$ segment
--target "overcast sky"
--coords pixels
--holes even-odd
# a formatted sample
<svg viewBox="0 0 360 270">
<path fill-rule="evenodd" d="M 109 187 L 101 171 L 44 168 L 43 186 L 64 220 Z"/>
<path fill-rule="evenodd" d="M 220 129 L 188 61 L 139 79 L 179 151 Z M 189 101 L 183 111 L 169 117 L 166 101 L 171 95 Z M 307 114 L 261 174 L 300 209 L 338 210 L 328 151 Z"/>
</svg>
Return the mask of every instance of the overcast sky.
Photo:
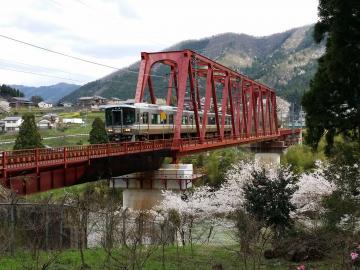
<svg viewBox="0 0 360 270">
<path fill-rule="evenodd" d="M 163 0 L 14 0 L 7 0 L 0 9 L 0 34 L 75 56 L 120 68 L 127 66 L 140 59 L 140 52 L 160 50 L 187 39 L 197 39 L 226 32 L 244 33 L 256 36 L 264 36 L 317 22 L 317 0 L 223 0 L 219 1 L 203 0 L 183 0 L 179 1 Z M 81 62 L 26 46 L 0 37 L 0 83 L 13 84 L 21 84 L 37 86 L 65 82 L 81 84 L 100 78 L 114 71 L 110 69 Z M 19 71 L 37 73 L 60 78 L 54 78 L 19 72 Z"/>
</svg>

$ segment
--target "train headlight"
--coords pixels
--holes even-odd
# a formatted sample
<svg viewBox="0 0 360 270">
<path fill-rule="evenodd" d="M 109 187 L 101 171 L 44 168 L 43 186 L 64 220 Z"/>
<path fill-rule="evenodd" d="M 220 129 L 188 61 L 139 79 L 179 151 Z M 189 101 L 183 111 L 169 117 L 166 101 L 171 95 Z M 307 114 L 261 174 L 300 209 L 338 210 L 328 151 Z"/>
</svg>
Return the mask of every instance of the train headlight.
<svg viewBox="0 0 360 270">
<path fill-rule="evenodd" d="M 109 132 L 113 132 L 113 129 L 110 128 L 106 130 Z"/>
<path fill-rule="evenodd" d="M 130 132 L 131 131 L 130 128 L 125 128 L 124 131 L 126 132 Z"/>
</svg>

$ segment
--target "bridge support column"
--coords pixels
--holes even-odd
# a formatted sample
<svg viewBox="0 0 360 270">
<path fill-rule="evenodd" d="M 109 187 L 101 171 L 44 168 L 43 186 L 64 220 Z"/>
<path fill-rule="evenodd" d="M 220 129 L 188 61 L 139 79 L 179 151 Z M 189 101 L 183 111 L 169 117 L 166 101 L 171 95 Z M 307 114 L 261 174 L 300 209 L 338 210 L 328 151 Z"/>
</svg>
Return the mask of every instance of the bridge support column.
<svg viewBox="0 0 360 270">
<path fill-rule="evenodd" d="M 281 141 L 270 141 L 268 142 L 263 142 L 251 144 L 250 147 L 253 152 L 255 152 L 255 161 L 256 161 L 267 164 L 280 164 L 280 157 L 283 152 L 286 148 L 285 142 Z"/>
<path fill-rule="evenodd" d="M 264 152 L 262 153 L 258 152 L 260 153 L 255 153 L 255 161 L 262 163 L 269 164 L 280 164 L 280 158 L 281 154 L 279 153 L 272 153 L 268 152 L 264 153 Z"/>
<path fill-rule="evenodd" d="M 192 187 L 192 182 L 203 176 L 201 175 L 193 174 L 193 164 L 164 164 L 161 168 L 155 171 L 135 173 L 113 178 L 110 183 L 110 187 L 119 188 L 123 188 L 123 206 L 132 209 L 143 210 L 150 209 L 161 202 L 162 198 L 162 190 L 171 190 L 180 192 Z"/>
</svg>

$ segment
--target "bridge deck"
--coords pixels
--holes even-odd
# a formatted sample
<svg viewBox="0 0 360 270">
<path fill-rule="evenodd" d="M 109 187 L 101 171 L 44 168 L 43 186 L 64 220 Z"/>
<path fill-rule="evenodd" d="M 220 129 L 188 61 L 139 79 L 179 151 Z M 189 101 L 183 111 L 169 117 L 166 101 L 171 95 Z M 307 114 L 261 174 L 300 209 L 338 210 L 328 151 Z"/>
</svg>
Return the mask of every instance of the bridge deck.
<svg viewBox="0 0 360 270">
<path fill-rule="evenodd" d="M 217 137 L 201 140 L 200 138 L 127 142 L 102 144 L 98 145 L 76 146 L 64 147 L 48 149 L 35 149 L 11 151 L 5 151 L 1 153 L 0 160 L 0 184 L 13 189 L 22 194 L 27 194 L 64 186 L 71 185 L 86 181 L 93 181 L 101 177 L 118 176 L 125 172 L 130 168 L 146 169 L 141 163 L 156 162 L 159 158 L 170 157 L 176 158 L 187 155 L 222 148 L 261 142 L 276 141 L 283 141 L 285 146 L 296 143 L 300 130 L 280 129 L 278 134 L 259 136 L 246 137 L 245 135 L 241 136 L 229 136 L 222 138 Z M 145 158 L 153 156 L 153 161 L 149 161 Z M 99 169 L 103 172 L 98 173 Z"/>
<path fill-rule="evenodd" d="M 208 138 L 202 141 L 198 138 L 171 140 L 161 140 L 145 141 L 113 143 L 94 145 L 61 147 L 57 148 L 4 151 L 0 158 L 0 169 L 4 172 L 4 168 L 8 172 L 35 168 L 50 167 L 56 165 L 63 165 L 87 161 L 100 158 L 155 151 L 160 150 L 170 150 L 180 155 L 180 156 L 193 153 L 211 150 L 218 148 L 229 147 L 239 145 L 259 142 L 276 140 L 285 136 L 289 136 L 292 132 L 288 129 L 283 129 L 276 135 L 267 135 L 258 137 L 232 136 L 222 138 Z M 294 133 L 299 135 L 299 130 L 295 130 Z"/>
</svg>

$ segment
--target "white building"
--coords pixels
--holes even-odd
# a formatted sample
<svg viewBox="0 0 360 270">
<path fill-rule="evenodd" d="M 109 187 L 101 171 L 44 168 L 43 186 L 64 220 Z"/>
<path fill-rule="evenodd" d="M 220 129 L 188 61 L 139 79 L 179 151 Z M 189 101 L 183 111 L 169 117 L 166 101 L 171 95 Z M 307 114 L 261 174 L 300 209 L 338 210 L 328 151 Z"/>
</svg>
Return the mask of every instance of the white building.
<svg viewBox="0 0 360 270">
<path fill-rule="evenodd" d="M 43 119 L 41 120 L 37 123 L 37 127 L 41 129 L 50 129 L 54 127 L 54 126 L 49 120 Z"/>
<path fill-rule="evenodd" d="M 23 121 L 21 117 L 15 116 L 10 116 L 12 117 L 7 117 L 2 120 L 3 121 L 5 122 L 5 130 L 6 132 L 19 131 L 19 128 Z"/>
<path fill-rule="evenodd" d="M 50 114 L 43 115 L 41 119 L 45 119 L 51 122 L 51 123 L 58 124 L 59 122 L 59 116 L 57 114 L 53 113 L 48 113 Z"/>
<path fill-rule="evenodd" d="M 62 120 L 63 124 L 84 124 L 84 123 L 83 119 L 79 118 L 63 118 Z"/>
<path fill-rule="evenodd" d="M 38 107 L 44 109 L 48 108 L 52 108 L 53 106 L 53 104 L 49 103 L 47 103 L 42 101 L 38 103 Z"/>
<path fill-rule="evenodd" d="M 60 107 L 64 107 L 68 108 L 73 106 L 73 104 L 68 102 L 62 102 L 57 105 Z"/>
<path fill-rule="evenodd" d="M 123 102 L 121 99 L 114 97 L 111 98 L 106 101 L 107 106 L 108 105 L 115 105 L 122 104 Z M 103 106 L 105 105 L 100 105 L 99 108 L 102 106 Z"/>
</svg>

